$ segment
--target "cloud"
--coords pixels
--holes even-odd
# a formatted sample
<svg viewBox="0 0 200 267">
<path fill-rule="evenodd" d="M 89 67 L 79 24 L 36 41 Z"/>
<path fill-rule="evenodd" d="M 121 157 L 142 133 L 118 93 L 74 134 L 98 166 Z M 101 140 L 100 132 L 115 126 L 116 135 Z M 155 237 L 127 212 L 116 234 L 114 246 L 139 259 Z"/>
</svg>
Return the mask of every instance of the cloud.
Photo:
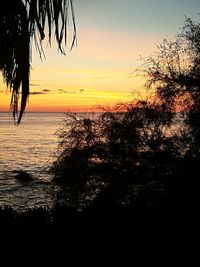
<svg viewBox="0 0 200 267">
<path fill-rule="evenodd" d="M 58 89 L 59 94 L 60 93 L 69 94 L 76 94 L 78 92 L 74 91 L 69 91 L 62 89 Z"/>
<path fill-rule="evenodd" d="M 29 85 L 32 87 L 40 86 L 40 84 L 36 84 L 32 83 Z"/>
<path fill-rule="evenodd" d="M 30 95 L 39 95 L 46 94 L 44 92 L 30 92 Z"/>
<path fill-rule="evenodd" d="M 36 91 L 30 92 L 30 95 L 40 95 L 49 93 L 51 90 L 45 89 L 41 90 L 43 91 Z"/>
<path fill-rule="evenodd" d="M 84 90 L 86 89 L 82 88 L 77 91 L 69 91 L 61 88 L 57 90 L 59 93 L 68 94 L 73 94 L 82 93 L 86 91 Z"/>
</svg>

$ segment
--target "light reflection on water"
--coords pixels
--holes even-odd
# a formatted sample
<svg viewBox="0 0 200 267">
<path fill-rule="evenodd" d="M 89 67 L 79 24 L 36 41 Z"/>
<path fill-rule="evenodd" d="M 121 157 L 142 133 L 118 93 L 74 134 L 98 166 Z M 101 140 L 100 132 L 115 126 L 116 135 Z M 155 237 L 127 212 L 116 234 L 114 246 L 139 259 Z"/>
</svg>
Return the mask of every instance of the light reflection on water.
<svg viewBox="0 0 200 267">
<path fill-rule="evenodd" d="M 21 125 L 17 126 L 14 125 L 11 114 L 0 113 L 0 206 L 8 205 L 16 209 L 22 209 L 37 206 L 51 206 L 55 201 L 58 188 L 52 187 L 51 181 L 51 177 L 48 170 L 55 156 L 58 140 L 55 134 L 58 129 L 63 126 L 63 120 L 65 117 L 63 113 L 27 113 Z M 15 175 L 14 171 L 19 171 L 20 169 L 31 174 L 35 180 L 27 183 L 23 183 L 15 179 Z M 183 127 L 180 123 L 180 118 L 177 117 L 177 121 L 174 122 L 172 128 L 165 130 L 171 134 L 174 132 L 179 131 L 179 127 Z"/>
<path fill-rule="evenodd" d="M 11 114 L 4 113 L 0 113 L 0 206 L 5 205 L 12 206 L 13 208 L 20 209 L 37 206 L 52 205 L 54 201 L 54 191 L 50 183 L 51 177 L 48 171 L 49 167 L 54 159 L 58 141 L 55 132 L 62 126 L 62 122 L 64 117 L 64 113 L 27 113 L 24 118 L 22 123 L 18 126 L 14 126 Z M 14 178 L 15 174 L 13 171 L 18 171 L 21 170 L 26 171 L 34 177 L 35 181 L 24 183 L 18 181 Z"/>
</svg>

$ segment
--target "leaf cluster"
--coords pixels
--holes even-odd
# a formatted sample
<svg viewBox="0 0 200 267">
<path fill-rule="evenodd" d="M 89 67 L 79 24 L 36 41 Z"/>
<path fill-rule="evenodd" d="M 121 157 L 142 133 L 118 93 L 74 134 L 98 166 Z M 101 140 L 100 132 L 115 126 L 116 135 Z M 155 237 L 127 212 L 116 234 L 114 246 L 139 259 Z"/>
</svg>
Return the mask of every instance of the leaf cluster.
<svg viewBox="0 0 200 267">
<path fill-rule="evenodd" d="M 4 80 L 12 92 L 11 105 L 14 117 L 19 114 L 17 119 L 17 123 L 20 123 L 22 116 L 24 112 L 29 94 L 29 87 L 30 65 L 32 57 L 32 52 L 33 40 L 41 58 L 45 55 L 42 46 L 42 42 L 45 38 L 47 32 L 49 43 L 51 43 L 52 35 L 57 42 L 59 51 L 64 54 L 64 50 L 62 44 L 67 44 L 67 27 L 70 19 L 72 22 L 72 29 L 73 35 L 71 41 L 71 45 L 70 50 L 75 45 L 76 39 L 76 31 L 75 18 L 73 4 L 73 0 L 14 0 L 16 1 L 7 0 L 2 6 L 0 10 L 0 69 L 2 72 Z M 18 107 L 20 98 L 21 100 L 20 108 Z"/>
</svg>

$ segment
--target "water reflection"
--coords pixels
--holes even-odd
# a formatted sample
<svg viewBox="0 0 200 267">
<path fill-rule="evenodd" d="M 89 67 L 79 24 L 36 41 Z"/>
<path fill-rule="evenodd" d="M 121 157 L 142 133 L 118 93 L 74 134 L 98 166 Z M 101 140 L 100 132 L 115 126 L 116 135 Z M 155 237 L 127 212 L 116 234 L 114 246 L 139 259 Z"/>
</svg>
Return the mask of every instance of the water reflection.
<svg viewBox="0 0 200 267">
<path fill-rule="evenodd" d="M 24 120 L 20 126 L 16 127 L 13 123 L 11 115 L 12 114 L 0 113 L 0 205 L 2 206 L 6 205 L 11 206 L 16 209 L 23 209 L 29 207 L 51 205 L 53 204 L 55 200 L 54 193 L 57 189 L 50 184 L 51 177 L 48 171 L 50 165 L 54 158 L 57 145 L 57 137 L 55 133 L 62 124 L 64 114 L 60 113 L 27 113 Z M 21 170 L 25 171 L 33 176 L 34 181 L 25 183 L 15 180 L 15 171 L 19 171 Z"/>
</svg>

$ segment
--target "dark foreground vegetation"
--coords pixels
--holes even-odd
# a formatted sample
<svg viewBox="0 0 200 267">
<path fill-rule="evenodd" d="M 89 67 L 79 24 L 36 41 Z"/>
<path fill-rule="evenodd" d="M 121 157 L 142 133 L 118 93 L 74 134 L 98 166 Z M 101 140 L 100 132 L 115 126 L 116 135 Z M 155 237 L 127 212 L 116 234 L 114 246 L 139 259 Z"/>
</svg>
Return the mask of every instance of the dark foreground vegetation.
<svg viewBox="0 0 200 267">
<path fill-rule="evenodd" d="M 73 208 L 58 205 L 51 209 L 39 208 L 28 210 L 21 214 L 6 208 L 0 210 L 1 225 L 0 229 L 1 241 L 1 261 L 4 262 L 4 266 L 14 266 L 40 263 L 45 265 L 54 264 L 57 266 L 74 266 L 85 264 L 92 266 L 100 266 L 110 264 L 116 264 L 122 266 L 135 266 L 137 261 L 141 264 L 145 261 L 156 263 L 162 261 L 169 264 L 173 259 L 173 263 L 180 263 L 181 259 L 186 259 L 188 255 L 192 256 L 191 263 L 199 254 L 199 242 L 200 238 L 198 208 L 197 201 L 176 204 L 176 201 L 168 202 L 163 201 L 155 206 L 150 206 L 143 201 L 138 201 L 134 207 L 125 207 L 114 205 L 104 205 L 96 207 L 92 206 L 82 212 L 78 212 Z"/>
<path fill-rule="evenodd" d="M 10 265 L 33 263 L 56 264 L 56 266 L 84 264 L 95 266 L 107 264 L 134 265 L 136 261 L 140 263 L 148 257 L 148 261 L 160 261 L 160 257 L 166 261 L 171 260 L 173 255 L 179 261 L 189 255 L 198 255 L 200 236 L 199 206 L 200 202 L 199 159 L 198 155 L 199 147 L 199 142 L 193 133 L 199 129 L 187 124 L 188 115 L 184 114 L 182 118 L 177 120 L 173 113 L 160 111 L 159 106 L 145 102 L 138 102 L 137 104 L 126 106 L 123 111 L 114 113 L 104 113 L 98 116 L 81 117 L 73 114 L 66 121 L 67 125 L 60 132 L 61 141 L 59 149 L 60 153 L 51 170 L 54 174 L 52 185 L 56 183 L 61 187 L 57 203 L 54 207 L 28 209 L 22 212 L 6 207 L 0 209 L 0 215 L 1 257 Z M 199 117 L 194 114 L 193 122 Z"/>
<path fill-rule="evenodd" d="M 37 264 L 40 256 L 44 263 L 49 264 L 54 262 L 58 266 L 76 266 L 77 263 L 95 266 L 108 264 L 125 266 L 129 265 L 134 266 L 136 261 L 150 260 L 159 261 L 161 266 L 174 255 L 180 265 L 180 260 L 190 255 L 190 266 L 198 253 L 200 246 L 200 221 L 199 217 L 200 197 L 199 189 L 200 185 L 199 175 L 200 157 L 200 90 L 199 86 L 200 68 L 200 25 L 187 18 L 182 32 L 175 41 L 171 42 L 165 40 L 154 57 L 150 57 L 146 61 L 145 73 L 149 79 L 147 86 L 154 85 L 155 93 L 152 99 L 136 101 L 128 105 L 119 105 L 116 112 L 107 112 L 82 117 L 80 114 L 68 114 L 65 124 L 59 133 L 60 141 L 57 160 L 52 164 L 51 171 L 54 176 L 52 184 L 59 184 L 61 190 L 57 203 L 53 208 L 36 208 L 27 210 L 21 213 L 5 207 L 0 209 L 1 252 L 3 258 L 7 260 L 7 265 L 11 264 L 31 262 Z"/>
</svg>

